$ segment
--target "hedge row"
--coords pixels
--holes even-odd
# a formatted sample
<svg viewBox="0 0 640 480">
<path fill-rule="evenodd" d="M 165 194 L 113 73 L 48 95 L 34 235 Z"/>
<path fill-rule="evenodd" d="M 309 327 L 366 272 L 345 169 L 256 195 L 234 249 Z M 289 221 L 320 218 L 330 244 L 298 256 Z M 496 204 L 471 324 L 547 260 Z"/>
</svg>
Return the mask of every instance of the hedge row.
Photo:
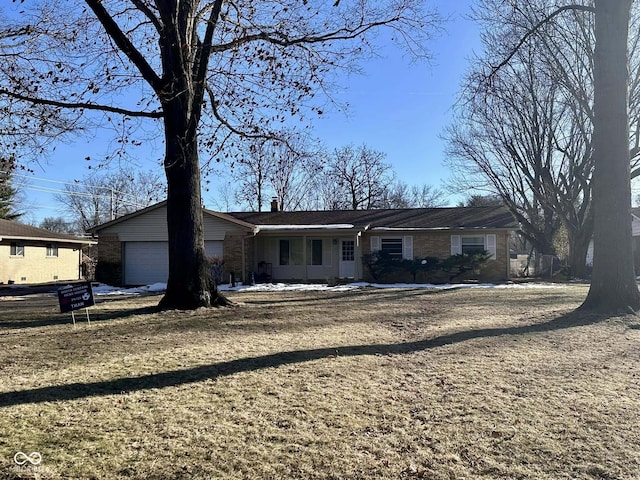
<svg viewBox="0 0 640 480">
<path fill-rule="evenodd" d="M 363 263 L 369 272 L 374 281 L 382 283 L 399 281 L 403 278 L 410 278 L 412 282 L 439 283 L 443 281 L 453 282 L 469 272 L 479 274 L 482 268 L 491 257 L 490 253 L 485 251 L 466 254 L 457 254 L 444 259 L 433 257 L 416 258 L 412 260 L 395 257 L 383 252 L 377 252 L 363 256 Z"/>
</svg>

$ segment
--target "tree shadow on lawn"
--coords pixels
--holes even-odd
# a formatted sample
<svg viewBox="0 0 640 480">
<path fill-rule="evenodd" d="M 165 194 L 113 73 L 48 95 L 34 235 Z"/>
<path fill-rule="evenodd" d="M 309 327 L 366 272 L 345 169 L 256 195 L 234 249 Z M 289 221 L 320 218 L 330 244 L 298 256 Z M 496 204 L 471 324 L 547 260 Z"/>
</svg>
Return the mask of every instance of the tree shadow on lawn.
<svg viewBox="0 0 640 480">
<path fill-rule="evenodd" d="M 432 294 L 449 292 L 451 290 L 443 290 L 429 289 L 420 287 L 376 288 L 367 288 L 339 291 L 307 291 L 305 296 L 286 298 L 274 298 L 274 292 L 255 292 L 256 294 L 267 294 L 266 298 L 262 299 L 257 295 L 247 299 L 242 300 L 242 304 L 253 305 L 298 304 L 312 303 L 324 300 L 338 301 L 343 300 L 353 301 L 370 302 L 370 297 L 375 296 L 376 299 L 401 299 L 405 300 L 409 296 L 419 296 Z M 294 291 L 282 291 L 283 295 L 301 293 Z"/>
<path fill-rule="evenodd" d="M 0 393 L 0 407 L 58 401 L 66 401 L 98 396 L 103 396 L 150 389 L 171 387 L 223 377 L 238 373 L 318 360 L 335 355 L 347 357 L 353 356 L 398 354 L 413 353 L 476 339 L 497 337 L 505 335 L 518 335 L 546 332 L 594 324 L 608 320 L 611 316 L 607 315 L 589 314 L 573 311 L 544 323 L 514 327 L 480 329 L 457 332 L 429 339 L 402 343 L 346 346 L 282 352 L 257 357 L 245 358 L 192 368 L 98 382 L 76 383 L 10 392 Z"/>
<path fill-rule="evenodd" d="M 19 317 L 9 321 L 0 321 L 0 328 L 7 328 L 14 329 L 43 327 L 67 324 L 73 324 L 71 313 L 52 313 L 42 312 L 42 318 L 33 319 L 33 311 L 25 316 L 29 319 L 21 320 Z M 90 322 L 112 320 L 138 315 L 156 313 L 159 311 L 156 305 L 149 307 L 143 307 L 113 311 L 89 311 Z M 75 312 L 76 318 L 76 323 L 86 322 L 86 315 L 84 311 L 80 310 Z"/>
</svg>

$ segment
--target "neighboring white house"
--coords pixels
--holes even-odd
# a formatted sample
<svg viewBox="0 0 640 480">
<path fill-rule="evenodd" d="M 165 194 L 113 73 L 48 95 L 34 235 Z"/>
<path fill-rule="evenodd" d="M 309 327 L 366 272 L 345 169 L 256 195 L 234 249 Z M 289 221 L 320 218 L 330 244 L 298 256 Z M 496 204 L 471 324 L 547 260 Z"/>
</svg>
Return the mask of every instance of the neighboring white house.
<svg viewBox="0 0 640 480">
<path fill-rule="evenodd" d="M 95 241 L 57 233 L 7 220 L 0 219 L 0 283 L 29 284 L 82 279 L 82 248 L 96 243 Z"/>
</svg>

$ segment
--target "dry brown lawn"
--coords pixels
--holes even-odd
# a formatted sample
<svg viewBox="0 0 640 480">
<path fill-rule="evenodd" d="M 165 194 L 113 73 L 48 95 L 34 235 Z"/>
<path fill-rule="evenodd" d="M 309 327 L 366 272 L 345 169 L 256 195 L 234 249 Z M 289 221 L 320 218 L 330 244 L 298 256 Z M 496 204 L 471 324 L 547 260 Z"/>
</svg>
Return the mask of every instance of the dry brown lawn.
<svg viewBox="0 0 640 480">
<path fill-rule="evenodd" d="M 0 302 L 0 478 L 269 479 L 640 479 L 640 318 L 633 316 L 609 318 L 571 314 L 587 293 L 585 285 L 552 288 L 433 291 L 404 289 L 340 292 L 230 293 L 238 308 L 158 313 L 145 309 L 157 303 L 159 296 L 106 302 L 91 308 L 92 324 L 80 321 L 76 328 L 52 306 L 30 306 L 30 302 Z M 40 452 L 42 460 L 38 466 L 14 464 L 16 452 Z"/>
</svg>

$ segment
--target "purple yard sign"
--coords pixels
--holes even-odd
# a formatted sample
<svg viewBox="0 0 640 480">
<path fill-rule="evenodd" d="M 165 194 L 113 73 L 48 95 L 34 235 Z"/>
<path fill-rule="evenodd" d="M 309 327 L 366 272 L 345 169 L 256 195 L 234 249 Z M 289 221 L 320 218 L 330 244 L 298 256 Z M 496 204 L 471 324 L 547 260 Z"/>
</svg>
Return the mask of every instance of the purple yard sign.
<svg viewBox="0 0 640 480">
<path fill-rule="evenodd" d="M 91 283 L 90 282 L 71 284 L 58 289 L 58 295 L 60 310 L 63 313 L 91 306 L 95 304 Z"/>
</svg>

